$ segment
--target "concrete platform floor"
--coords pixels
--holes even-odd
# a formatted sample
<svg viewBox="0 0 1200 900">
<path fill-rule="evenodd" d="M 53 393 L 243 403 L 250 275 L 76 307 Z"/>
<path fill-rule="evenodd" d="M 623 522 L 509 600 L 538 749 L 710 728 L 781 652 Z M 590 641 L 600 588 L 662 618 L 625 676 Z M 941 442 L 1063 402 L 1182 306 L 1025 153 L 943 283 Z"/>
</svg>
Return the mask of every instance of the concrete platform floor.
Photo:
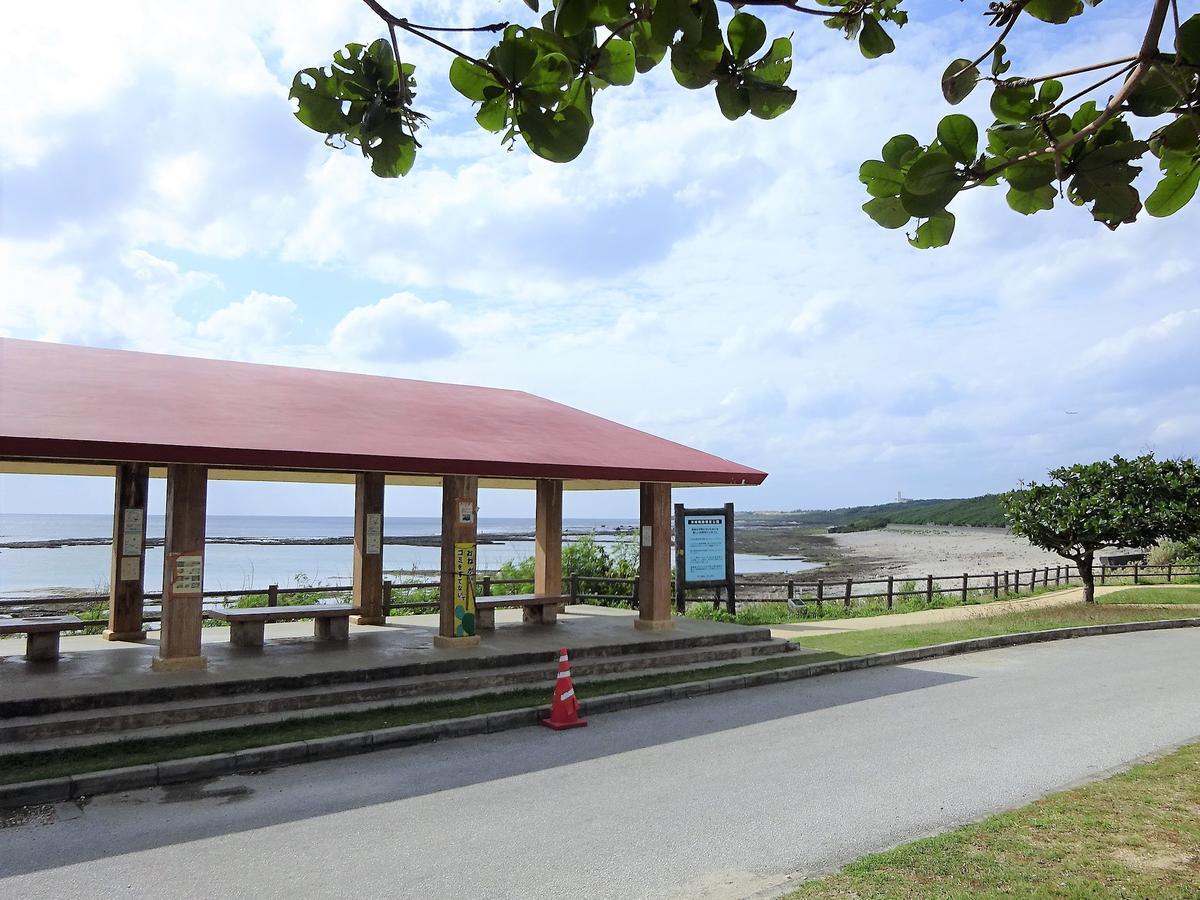
<svg viewBox="0 0 1200 900">
<path fill-rule="evenodd" d="M 390 617 L 386 626 L 352 626 L 348 643 L 314 640 L 312 622 L 267 624 L 264 649 L 231 646 L 228 627 L 204 627 L 202 645 L 209 669 L 199 672 L 161 673 L 150 670 L 151 659 L 158 653 L 158 632 L 151 632 L 144 643 L 109 642 L 97 635 L 63 636 L 61 658 L 55 662 L 29 662 L 24 659 L 24 637 L 0 639 L 0 702 L 250 680 L 396 666 L 456 659 L 497 658 L 518 654 L 556 651 L 560 647 L 575 648 L 686 642 L 692 638 L 724 635 L 744 639 L 744 626 L 676 617 L 674 628 L 661 632 L 636 631 L 633 611 L 572 604 L 554 625 L 524 625 L 519 610 L 496 610 L 497 629 L 483 632 L 481 646 L 467 649 L 437 649 L 432 642 L 438 628 L 438 615 Z"/>
</svg>

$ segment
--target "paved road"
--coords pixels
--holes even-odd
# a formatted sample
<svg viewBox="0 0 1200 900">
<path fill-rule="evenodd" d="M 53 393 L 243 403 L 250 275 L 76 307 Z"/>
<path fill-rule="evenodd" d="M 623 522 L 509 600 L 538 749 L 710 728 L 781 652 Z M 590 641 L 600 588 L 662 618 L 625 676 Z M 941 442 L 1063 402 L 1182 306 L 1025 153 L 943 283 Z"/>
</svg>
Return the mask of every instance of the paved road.
<svg viewBox="0 0 1200 900">
<path fill-rule="evenodd" d="M 317 896 L 460 898 L 743 896 L 774 889 L 788 873 L 820 871 L 861 854 L 1013 806 L 1200 735 L 1200 632 L 1189 630 L 1100 637 L 1003 650 L 754 689 L 595 717 L 589 728 L 559 734 L 528 729 L 183 786 L 99 798 L 81 808 L 65 803 L 30 822 L 0 831 L 0 897 L 53 898 L 126 896 L 287 898 Z"/>
</svg>

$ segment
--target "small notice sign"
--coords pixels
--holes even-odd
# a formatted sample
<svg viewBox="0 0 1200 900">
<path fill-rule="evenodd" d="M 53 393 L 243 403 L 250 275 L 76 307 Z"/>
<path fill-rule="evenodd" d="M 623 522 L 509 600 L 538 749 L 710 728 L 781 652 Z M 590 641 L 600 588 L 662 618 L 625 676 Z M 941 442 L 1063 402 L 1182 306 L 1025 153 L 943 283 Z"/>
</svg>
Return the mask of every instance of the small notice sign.
<svg viewBox="0 0 1200 900">
<path fill-rule="evenodd" d="M 724 581 L 726 577 L 726 521 L 724 516 L 692 515 L 683 516 L 685 556 L 685 581 Z"/>
<path fill-rule="evenodd" d="M 145 521 L 143 508 L 128 508 L 123 511 L 121 547 L 121 556 L 141 557 Z"/>
<path fill-rule="evenodd" d="M 136 581 L 140 580 L 141 574 L 141 561 L 139 557 L 133 556 L 129 557 L 122 557 L 119 564 L 119 581 Z"/>
<path fill-rule="evenodd" d="M 203 556 L 199 554 L 181 554 L 174 557 L 173 576 L 171 588 L 172 593 L 176 595 L 193 595 L 202 593 Z"/>
<path fill-rule="evenodd" d="M 381 513 L 369 513 L 365 515 L 364 542 L 364 554 L 377 554 L 381 553 L 382 543 L 383 518 Z"/>
<path fill-rule="evenodd" d="M 475 510 L 473 502 L 469 501 L 460 501 L 458 505 L 458 524 L 472 524 L 475 520 Z"/>
</svg>

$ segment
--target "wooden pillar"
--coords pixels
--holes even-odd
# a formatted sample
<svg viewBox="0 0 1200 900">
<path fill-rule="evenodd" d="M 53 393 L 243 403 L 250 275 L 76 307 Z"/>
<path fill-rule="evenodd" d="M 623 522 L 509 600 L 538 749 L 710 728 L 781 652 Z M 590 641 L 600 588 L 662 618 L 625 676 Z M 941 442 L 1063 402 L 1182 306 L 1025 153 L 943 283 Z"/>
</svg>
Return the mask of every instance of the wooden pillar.
<svg viewBox="0 0 1200 900">
<path fill-rule="evenodd" d="M 467 605 L 463 601 L 475 574 L 475 558 L 477 527 L 478 478 L 473 476 L 448 475 L 443 477 L 440 583 L 440 612 L 439 633 L 434 639 L 435 648 L 457 648 L 478 646 L 480 640 L 476 630 L 473 600 Z M 463 618 L 461 632 L 456 617 L 456 606 L 469 606 L 468 615 Z M 466 572 L 467 577 L 456 576 L 455 572 Z"/>
<path fill-rule="evenodd" d="M 107 641 L 145 641 L 146 633 L 143 627 L 146 508 L 150 467 L 144 463 L 121 463 L 116 466 L 108 626 L 102 634 Z"/>
<path fill-rule="evenodd" d="M 561 480 L 538 479 L 536 485 L 534 593 L 540 595 L 562 595 L 562 516 L 563 484 Z M 558 607 L 523 607 L 523 621 L 533 623 L 552 624 L 556 621 Z"/>
<path fill-rule="evenodd" d="M 671 485 L 664 483 L 641 483 L 640 500 L 639 613 L 634 625 L 640 630 L 664 630 L 672 628 L 670 597 L 671 525 Z"/>
<path fill-rule="evenodd" d="M 352 573 L 352 604 L 359 609 L 358 625 L 385 625 L 386 616 L 383 606 L 383 537 L 385 478 L 383 472 L 356 473 L 355 480 L 354 550 Z"/>
<path fill-rule="evenodd" d="M 197 465 L 171 464 L 167 470 L 166 513 L 162 610 L 159 655 L 152 660 L 152 667 L 158 671 L 177 671 L 206 669 L 207 660 L 201 653 L 203 571 L 207 483 L 207 468 Z"/>
</svg>

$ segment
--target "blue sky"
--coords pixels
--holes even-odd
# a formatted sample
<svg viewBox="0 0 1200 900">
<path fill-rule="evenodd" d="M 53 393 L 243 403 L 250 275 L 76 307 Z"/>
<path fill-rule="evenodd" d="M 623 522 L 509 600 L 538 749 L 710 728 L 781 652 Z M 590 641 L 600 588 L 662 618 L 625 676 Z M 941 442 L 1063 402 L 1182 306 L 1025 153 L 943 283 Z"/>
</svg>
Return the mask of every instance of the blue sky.
<svg viewBox="0 0 1200 900">
<path fill-rule="evenodd" d="M 795 31 L 797 107 L 776 122 L 724 121 L 710 92 L 684 92 L 664 68 L 598 97 L 592 142 L 575 164 L 555 167 L 521 149 L 505 153 L 444 81 L 449 58 L 429 47 L 408 46 L 430 126 L 414 172 L 402 181 L 377 180 L 354 152 L 333 152 L 292 117 L 286 91 L 296 69 L 325 62 L 338 46 L 379 36 L 378 21 L 356 0 L 305 2 L 77 5 L 11 10 L 1 44 L 13 72 L 42 72 L 9 97 L 3 136 L 0 335 L 526 389 L 771 472 L 763 488 L 698 493 L 697 502 L 733 500 L 742 508 L 794 508 L 881 502 L 893 496 L 961 496 L 1008 488 L 1056 465 L 1122 453 L 1194 454 L 1200 437 L 1200 310 L 1195 251 L 1200 202 L 1168 221 L 1147 220 L 1110 234 L 1073 206 L 1025 219 L 1007 210 L 1001 191 L 972 191 L 955 202 L 959 231 L 949 249 L 919 253 L 863 216 L 856 168 L 892 135 L 907 130 L 927 141 L 946 108 L 937 81 L 947 62 L 990 43 L 980 3 L 910 5 L 913 16 L 891 57 L 872 62 L 806 16 L 767 14 L 773 33 Z M 1024 25 L 1014 70 L 1030 73 L 1125 55 L 1139 41 L 1141 4 L 1104 4 L 1071 29 Z M 0 511 L 109 511 L 112 490 L 106 483 L 0 477 Z M 334 489 L 225 485 L 212 488 L 212 512 L 346 513 L 348 493 Z M 404 3 L 413 21 L 524 19 L 522 2 Z M 635 500 L 625 494 L 571 497 L 566 514 L 635 514 Z M 390 511 L 426 515 L 437 511 L 436 491 L 398 492 Z M 505 492 L 485 501 L 483 514 L 526 514 L 533 499 Z"/>
</svg>

